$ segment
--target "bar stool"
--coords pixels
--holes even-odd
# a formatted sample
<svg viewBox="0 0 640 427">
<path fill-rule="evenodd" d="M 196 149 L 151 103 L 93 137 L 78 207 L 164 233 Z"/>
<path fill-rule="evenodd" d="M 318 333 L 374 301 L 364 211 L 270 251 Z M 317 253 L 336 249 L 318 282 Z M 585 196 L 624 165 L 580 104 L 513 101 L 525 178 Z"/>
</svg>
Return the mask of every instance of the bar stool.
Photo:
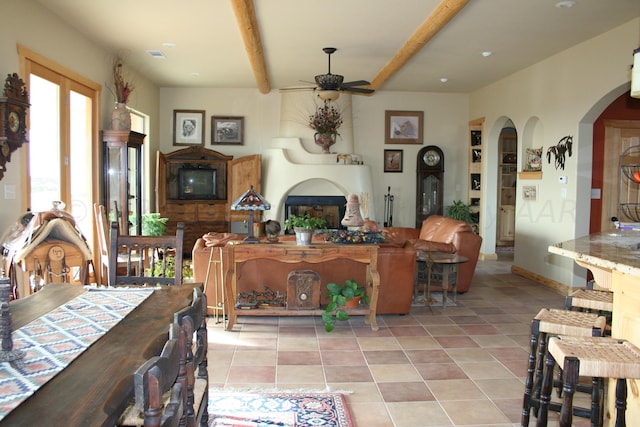
<svg viewBox="0 0 640 427">
<path fill-rule="evenodd" d="M 547 335 L 563 335 L 583 337 L 601 337 L 606 326 L 606 318 L 598 314 L 545 308 L 539 311 L 532 321 L 530 350 L 523 402 L 523 408 L 521 420 L 521 426 L 529 426 L 530 413 L 532 408 L 537 412 L 540 405 L 540 394 L 546 350 Z M 589 418 L 594 416 L 593 412 L 582 408 L 578 408 L 578 415 Z M 551 404 L 552 409 L 560 410 L 560 406 L 556 404 Z"/>
<path fill-rule="evenodd" d="M 601 312 L 613 312 L 613 294 L 611 291 L 607 291 L 584 289 L 580 289 L 566 297 L 566 307 L 569 311 L 573 308 L 579 308 Z"/>
<path fill-rule="evenodd" d="M 626 379 L 640 379 L 640 349 L 626 340 L 610 338 L 574 337 L 551 337 L 550 342 L 541 394 L 540 416 L 538 420 L 538 426 L 546 426 L 552 383 L 553 367 L 556 363 L 564 367 L 564 397 L 560 418 L 560 427 L 571 427 L 573 411 L 573 398 L 577 383 L 580 376 L 587 376 L 601 378 L 616 378 L 616 427 L 626 426 L 625 414 L 627 395 Z M 602 415 L 598 421 L 601 425 Z"/>
</svg>

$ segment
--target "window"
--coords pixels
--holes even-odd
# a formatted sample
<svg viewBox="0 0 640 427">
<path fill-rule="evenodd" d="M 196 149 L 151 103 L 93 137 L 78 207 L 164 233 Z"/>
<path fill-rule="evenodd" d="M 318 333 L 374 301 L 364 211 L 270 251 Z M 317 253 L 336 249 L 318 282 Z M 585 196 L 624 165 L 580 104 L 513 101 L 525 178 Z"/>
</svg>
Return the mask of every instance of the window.
<svg viewBox="0 0 640 427">
<path fill-rule="evenodd" d="M 28 184 L 23 204 L 35 212 L 52 209 L 52 200 L 62 200 L 93 248 L 93 225 L 92 204 L 97 198 L 100 169 L 99 164 L 99 143 L 97 139 L 97 108 L 101 86 L 19 45 L 18 50 L 26 72 L 31 106 L 29 110 L 29 139 L 25 179 Z"/>
</svg>

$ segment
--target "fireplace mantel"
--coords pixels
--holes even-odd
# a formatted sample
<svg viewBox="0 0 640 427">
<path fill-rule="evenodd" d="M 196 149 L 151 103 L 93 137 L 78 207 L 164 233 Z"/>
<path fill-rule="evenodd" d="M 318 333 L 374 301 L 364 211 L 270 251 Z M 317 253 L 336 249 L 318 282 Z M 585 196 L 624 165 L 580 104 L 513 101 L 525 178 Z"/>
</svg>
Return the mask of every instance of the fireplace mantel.
<svg viewBox="0 0 640 427">
<path fill-rule="evenodd" d="M 368 210 L 370 219 L 374 220 L 374 198 L 370 165 L 338 163 L 337 154 L 315 154 L 307 151 L 299 138 L 277 138 L 272 141 L 272 147 L 263 151 L 263 183 L 262 187 L 264 196 L 272 205 L 271 211 L 265 211 L 265 218 L 280 221 L 284 221 L 284 204 L 287 196 L 293 195 L 292 190 L 302 183 L 314 180 L 326 181 L 332 186 L 326 194 L 315 194 L 320 196 L 327 195 L 342 195 L 346 197 L 350 194 L 368 194 L 369 203 Z"/>
</svg>

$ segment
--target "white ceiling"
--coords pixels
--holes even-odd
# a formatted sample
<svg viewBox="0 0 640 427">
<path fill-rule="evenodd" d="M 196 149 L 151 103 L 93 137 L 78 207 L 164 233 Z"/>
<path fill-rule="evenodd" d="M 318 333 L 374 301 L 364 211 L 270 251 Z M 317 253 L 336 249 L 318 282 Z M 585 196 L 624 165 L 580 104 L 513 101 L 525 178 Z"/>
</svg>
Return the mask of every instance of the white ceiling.
<svg viewBox="0 0 640 427">
<path fill-rule="evenodd" d="M 467 5 L 400 70 L 389 78 L 379 89 L 399 91 L 468 92 L 484 86 L 572 46 L 640 16 L 640 0 L 577 0 L 572 8 L 556 8 L 557 0 L 470 0 Z M 44 6 L 99 45 L 124 56 L 128 64 L 162 87 L 257 88 L 256 82 L 230 0 L 37 0 Z M 441 0 L 253 0 L 271 90 L 301 85 L 301 81 L 313 81 L 314 75 L 327 73 L 327 57 L 322 47 L 335 47 L 339 50 L 332 57 L 331 73 L 345 75 L 345 81 L 364 79 L 371 81 L 439 4 Z M 146 50 L 161 50 L 167 59 L 152 59 Z M 486 58 L 480 54 L 484 51 L 492 51 L 493 55 Z M 165 47 L 163 43 L 174 43 L 176 47 Z M 450 79 L 446 84 L 439 81 L 442 77 Z M 640 45 L 640 28 L 636 42 Z M 629 51 L 629 65 L 633 61 Z"/>
</svg>

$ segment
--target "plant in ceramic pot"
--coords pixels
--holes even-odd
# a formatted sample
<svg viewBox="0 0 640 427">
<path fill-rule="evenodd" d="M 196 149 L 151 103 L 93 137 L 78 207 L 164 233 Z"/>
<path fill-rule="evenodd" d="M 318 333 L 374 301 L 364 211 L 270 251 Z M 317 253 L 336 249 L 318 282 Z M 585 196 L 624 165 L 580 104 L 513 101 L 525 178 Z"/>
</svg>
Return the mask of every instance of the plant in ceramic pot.
<svg viewBox="0 0 640 427">
<path fill-rule="evenodd" d="M 299 245 L 310 245 L 312 236 L 315 229 L 325 228 L 327 224 L 326 219 L 310 216 L 305 214 L 301 216 L 290 215 L 285 222 L 285 230 L 293 229 L 296 234 L 296 243 Z"/>
<path fill-rule="evenodd" d="M 321 316 L 327 332 L 331 332 L 335 327 L 336 320 L 348 320 L 349 316 L 345 308 L 357 308 L 360 302 L 369 303 L 370 299 L 366 292 L 366 288 L 361 286 L 354 280 L 348 279 L 342 286 L 334 283 L 328 283 L 327 287 L 329 302 Z"/>
<path fill-rule="evenodd" d="M 322 106 L 318 106 L 315 112 L 309 116 L 308 126 L 315 131 L 314 137 L 315 143 L 323 147 L 323 153 L 330 153 L 329 149 L 336 141 L 336 137 L 339 136 L 338 129 L 342 124 L 343 120 L 340 111 L 327 100 L 325 100 Z"/>
</svg>

